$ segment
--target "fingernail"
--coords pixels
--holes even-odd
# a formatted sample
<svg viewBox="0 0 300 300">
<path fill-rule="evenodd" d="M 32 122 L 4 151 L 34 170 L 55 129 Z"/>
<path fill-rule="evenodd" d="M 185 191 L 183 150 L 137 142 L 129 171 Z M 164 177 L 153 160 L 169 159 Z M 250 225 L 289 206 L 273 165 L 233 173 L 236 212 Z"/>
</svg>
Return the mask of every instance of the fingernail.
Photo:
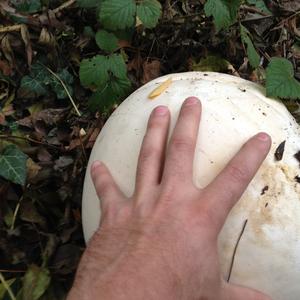
<svg viewBox="0 0 300 300">
<path fill-rule="evenodd" d="M 102 165 L 102 162 L 98 161 L 96 161 L 92 163 L 91 170 L 93 171 Z"/>
<path fill-rule="evenodd" d="M 159 106 L 155 108 L 154 113 L 156 116 L 163 116 L 167 114 L 168 110 L 169 109 L 165 106 Z"/>
<path fill-rule="evenodd" d="M 263 133 L 259 133 L 257 136 L 257 138 L 261 141 L 265 142 L 269 140 L 270 138 L 271 137 L 267 134 L 262 132 Z"/>
<path fill-rule="evenodd" d="M 190 97 L 186 99 L 184 103 L 184 105 L 194 105 L 198 103 L 199 103 L 199 99 L 196 97 Z"/>
</svg>

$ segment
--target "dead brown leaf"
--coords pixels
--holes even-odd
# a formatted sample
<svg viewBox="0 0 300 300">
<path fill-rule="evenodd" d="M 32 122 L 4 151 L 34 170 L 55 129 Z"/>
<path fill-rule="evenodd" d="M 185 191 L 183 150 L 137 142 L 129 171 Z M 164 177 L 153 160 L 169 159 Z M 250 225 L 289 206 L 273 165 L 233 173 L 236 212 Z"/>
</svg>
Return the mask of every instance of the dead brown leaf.
<svg viewBox="0 0 300 300">
<path fill-rule="evenodd" d="M 160 76 L 161 74 L 160 70 L 161 66 L 161 65 L 160 61 L 156 60 L 151 61 L 153 62 L 149 62 L 145 61 L 143 64 L 143 76 L 142 83 L 144 84 Z"/>
<path fill-rule="evenodd" d="M 27 178 L 28 182 L 31 182 L 38 174 L 41 169 L 41 167 L 30 158 L 28 158 L 26 163 L 27 171 Z"/>
<path fill-rule="evenodd" d="M 20 30 L 22 39 L 25 45 L 26 52 L 27 56 L 27 62 L 29 67 L 31 67 L 32 60 L 33 54 L 30 38 L 29 32 L 27 26 L 23 24 L 22 23 Z"/>
<path fill-rule="evenodd" d="M 4 74 L 2 75 L 9 76 L 12 74 L 12 69 L 9 65 L 6 60 L 0 60 L 0 71 Z"/>
</svg>

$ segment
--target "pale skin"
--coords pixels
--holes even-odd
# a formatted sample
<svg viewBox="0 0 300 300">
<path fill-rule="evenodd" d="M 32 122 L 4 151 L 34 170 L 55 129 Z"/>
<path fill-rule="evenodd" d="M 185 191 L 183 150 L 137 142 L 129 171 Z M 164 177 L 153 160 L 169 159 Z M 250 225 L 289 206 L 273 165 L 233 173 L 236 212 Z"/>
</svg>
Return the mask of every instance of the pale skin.
<svg viewBox="0 0 300 300">
<path fill-rule="evenodd" d="M 222 278 L 218 258 L 217 240 L 221 229 L 231 209 L 239 199 L 258 170 L 270 150 L 271 138 L 265 133 L 259 133 L 246 142 L 221 173 L 205 189 L 200 189 L 195 186 L 192 179 L 194 154 L 201 112 L 201 103 L 196 97 L 189 97 L 183 104 L 174 130 L 170 142 L 166 145 L 170 120 L 170 114 L 166 106 L 159 106 L 151 114 L 141 149 L 138 164 L 135 190 L 133 196 L 128 198 L 122 193 L 105 165 L 97 161 L 92 165 L 91 173 L 96 190 L 101 202 L 102 217 L 100 227 L 91 239 L 81 260 L 73 286 L 67 300 L 109 299 L 194 300 L 271 300 L 271 298 L 257 291 L 228 283 Z"/>
</svg>

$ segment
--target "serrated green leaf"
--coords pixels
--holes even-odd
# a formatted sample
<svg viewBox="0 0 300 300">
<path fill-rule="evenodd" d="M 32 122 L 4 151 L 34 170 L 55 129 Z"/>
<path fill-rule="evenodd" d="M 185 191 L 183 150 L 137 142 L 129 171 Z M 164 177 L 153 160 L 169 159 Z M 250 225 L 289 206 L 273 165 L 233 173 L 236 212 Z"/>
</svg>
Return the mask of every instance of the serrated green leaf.
<svg viewBox="0 0 300 300">
<path fill-rule="evenodd" d="M 248 4 L 256 6 L 258 9 L 266 13 L 271 14 L 272 14 L 270 10 L 269 10 L 265 4 L 266 3 L 262 0 L 247 0 L 247 2 Z"/>
<path fill-rule="evenodd" d="M 104 56 L 98 55 L 90 59 L 85 59 L 81 62 L 80 66 L 80 70 L 79 73 L 81 84 L 87 87 L 100 87 L 109 80 L 108 67 L 107 58 Z"/>
<path fill-rule="evenodd" d="M 286 59 L 282 58 L 275 58 L 277 57 L 271 59 L 266 71 L 266 82 L 267 96 L 274 97 L 279 97 L 285 99 L 300 99 L 300 83 L 294 77 L 294 71 L 292 63 Z"/>
<path fill-rule="evenodd" d="M 96 7 L 100 5 L 101 4 L 101 0 L 77 0 L 77 3 L 79 7 L 88 8 Z"/>
<path fill-rule="evenodd" d="M 131 82 L 127 79 L 129 78 L 115 78 L 108 82 L 107 84 L 103 89 L 99 90 L 92 95 L 89 100 L 89 106 L 90 110 L 94 111 L 101 110 L 108 110 L 110 109 L 116 104 L 125 96 L 129 93 L 131 86 Z"/>
<path fill-rule="evenodd" d="M 101 8 L 99 16 L 101 22 L 104 27 L 111 30 L 124 29 L 129 27 L 133 27 L 135 23 L 136 9 L 136 4 L 134 0 L 104 0 L 101 5 Z"/>
<path fill-rule="evenodd" d="M 260 62 L 260 58 L 255 48 L 251 39 L 251 35 L 247 28 L 242 25 L 240 25 L 241 35 L 241 39 L 243 43 L 246 46 L 247 54 L 250 64 L 253 68 L 257 68 L 259 66 Z"/>
<path fill-rule="evenodd" d="M 104 30 L 99 30 L 96 34 L 95 39 L 97 44 L 99 48 L 109 53 L 114 52 L 117 48 L 118 50 L 118 40 L 116 36 L 112 33 L 110 33 Z"/>
<path fill-rule="evenodd" d="M 138 17 L 146 28 L 154 28 L 157 24 L 162 12 L 162 8 L 160 3 L 156 0 L 143 0 L 139 2 L 138 1 L 137 10 L 137 15 Z"/>
<path fill-rule="evenodd" d="M 231 25 L 236 21 L 237 17 L 238 10 L 241 4 L 241 0 L 207 0 L 207 1 L 204 7 L 205 13 L 208 16 L 213 16 L 215 24 L 217 31 L 228 28 Z"/>
<path fill-rule="evenodd" d="M 26 180 L 26 171 L 27 173 L 26 166 L 27 156 L 17 147 L 14 145 L 10 145 L 5 148 L 3 152 L 0 156 L 0 176 L 4 177 L 4 178 L 17 184 L 24 185 Z"/>
<path fill-rule="evenodd" d="M 110 71 L 115 77 L 120 78 L 127 78 L 127 69 L 126 64 L 121 54 L 113 54 L 109 56 L 107 60 L 109 72 Z"/>
<path fill-rule="evenodd" d="M 50 271 L 44 268 L 41 268 L 35 265 L 31 265 L 27 271 L 23 279 L 23 293 L 22 291 L 23 300 L 37 300 L 44 294 L 50 283 Z"/>
</svg>

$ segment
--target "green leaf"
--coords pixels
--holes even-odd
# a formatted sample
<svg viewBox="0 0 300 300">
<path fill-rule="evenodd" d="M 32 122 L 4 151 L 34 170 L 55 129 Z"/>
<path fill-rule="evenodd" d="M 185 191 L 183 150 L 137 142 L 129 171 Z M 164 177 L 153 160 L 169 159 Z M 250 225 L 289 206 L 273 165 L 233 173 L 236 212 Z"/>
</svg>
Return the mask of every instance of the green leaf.
<svg viewBox="0 0 300 300">
<path fill-rule="evenodd" d="M 68 97 L 68 96 L 64 88 L 61 83 L 57 78 L 52 75 L 51 80 L 49 83 L 49 87 L 50 86 L 52 91 L 55 92 L 56 95 L 58 99 L 64 99 Z M 66 86 L 70 94 L 73 95 L 73 89 L 72 85 L 74 80 L 72 75 L 68 72 L 66 68 L 64 69 L 63 69 L 58 73 L 57 74 L 64 83 Z"/>
<path fill-rule="evenodd" d="M 113 54 L 108 57 L 107 62 L 109 71 L 116 77 L 119 78 L 127 78 L 127 69 L 126 64 L 121 54 Z"/>
<path fill-rule="evenodd" d="M 20 88 L 24 90 L 34 94 L 36 97 L 46 95 L 48 91 L 46 85 L 48 81 L 49 83 L 49 73 L 44 67 L 39 64 L 34 64 L 32 66 L 30 74 L 25 76 L 21 79 Z"/>
<path fill-rule="evenodd" d="M 17 184 L 24 185 L 26 180 L 26 170 L 27 172 L 26 166 L 27 156 L 14 145 L 10 145 L 5 148 L 3 152 L 0 156 L 0 176 Z"/>
<path fill-rule="evenodd" d="M 294 71 L 292 63 L 286 59 L 276 57 L 271 59 L 266 71 L 266 82 L 267 96 L 274 97 L 279 97 L 285 99 L 300 99 L 300 83 L 294 77 Z"/>
<path fill-rule="evenodd" d="M 17 11 L 25 13 L 29 13 L 29 14 L 37 12 L 41 10 L 42 8 L 40 0 L 20 0 L 22 1 L 16 0 L 11 0 L 12 4 L 15 6 Z"/>
<path fill-rule="evenodd" d="M 160 3 L 156 0 L 143 0 L 138 3 L 137 8 L 137 15 L 138 17 L 146 28 L 154 28 L 157 24 L 162 12 L 162 8 Z"/>
<path fill-rule="evenodd" d="M 87 8 L 96 7 L 100 5 L 101 1 L 102 0 L 77 0 L 77 3 L 79 7 Z"/>
<path fill-rule="evenodd" d="M 258 9 L 266 13 L 271 14 L 272 14 L 270 10 L 269 10 L 265 4 L 266 3 L 262 0 L 247 0 L 247 2 L 248 4 L 256 6 Z"/>
<path fill-rule="evenodd" d="M 224 28 L 225 29 L 229 27 L 231 25 L 236 21 L 237 17 L 238 10 L 241 3 L 241 0 L 207 0 L 207 1 L 204 7 L 205 11 L 205 13 L 209 18 L 209 16 L 213 16 L 215 24 L 217 31 Z"/>
<path fill-rule="evenodd" d="M 115 104 L 119 103 L 120 100 L 130 92 L 131 84 L 131 82 L 127 79 L 129 78 L 115 78 L 106 84 L 106 85 L 103 89 L 99 90 L 92 95 L 89 100 L 89 106 L 90 110 L 94 111 L 101 110 L 108 110 L 112 108 Z"/>
<path fill-rule="evenodd" d="M 107 58 L 104 56 L 98 55 L 90 59 L 85 59 L 81 62 L 79 74 L 81 83 L 83 86 L 90 87 L 99 87 L 104 85 L 102 84 L 107 82 L 109 78 L 107 63 Z"/>
<path fill-rule="evenodd" d="M 45 269 L 46 268 L 41 268 L 35 265 L 31 265 L 27 271 L 23 279 L 23 300 L 38 300 L 44 293 L 48 287 L 50 283 L 50 279 L 51 281 L 49 270 Z"/>
<path fill-rule="evenodd" d="M 112 33 L 110 33 L 104 30 L 99 30 L 96 34 L 95 39 L 97 44 L 99 48 L 109 53 L 114 52 L 117 48 L 118 50 L 118 40 L 116 36 Z"/>
<path fill-rule="evenodd" d="M 260 62 L 260 57 L 255 48 L 251 39 L 251 35 L 247 28 L 240 24 L 241 36 L 242 43 L 246 45 L 248 59 L 249 59 L 250 64 L 253 68 L 257 68 L 259 66 Z"/>
<path fill-rule="evenodd" d="M 129 27 L 133 27 L 135 23 L 136 11 L 136 4 L 134 0 L 104 0 L 101 5 L 100 16 L 99 14 L 100 20 L 103 26 L 111 30 L 124 29 Z"/>
</svg>

